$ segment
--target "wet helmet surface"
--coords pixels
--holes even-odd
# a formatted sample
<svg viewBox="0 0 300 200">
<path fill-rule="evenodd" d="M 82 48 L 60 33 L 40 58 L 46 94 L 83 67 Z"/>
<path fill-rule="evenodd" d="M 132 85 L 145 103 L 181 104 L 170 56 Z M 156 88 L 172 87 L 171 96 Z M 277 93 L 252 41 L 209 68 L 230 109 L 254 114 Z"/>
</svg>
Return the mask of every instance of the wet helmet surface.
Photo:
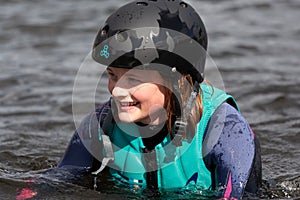
<svg viewBox="0 0 300 200">
<path fill-rule="evenodd" d="M 205 63 L 207 46 L 207 34 L 203 23 L 200 17 L 194 9 L 187 3 L 177 0 L 146 0 L 142 1 L 135 1 L 123 6 L 111 15 L 108 18 L 98 32 L 94 42 L 92 56 L 95 61 L 108 66 L 124 68 L 133 68 L 139 66 L 145 66 L 156 63 L 168 66 L 172 68 L 176 67 L 176 70 L 183 74 L 189 74 L 200 84 L 203 80 L 203 75 Z"/>
</svg>

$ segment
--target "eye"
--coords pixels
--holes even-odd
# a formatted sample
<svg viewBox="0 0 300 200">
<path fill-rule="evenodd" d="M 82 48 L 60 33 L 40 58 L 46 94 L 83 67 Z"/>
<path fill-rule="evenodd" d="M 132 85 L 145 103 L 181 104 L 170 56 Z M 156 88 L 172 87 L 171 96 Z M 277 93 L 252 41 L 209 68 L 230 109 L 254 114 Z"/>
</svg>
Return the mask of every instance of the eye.
<svg viewBox="0 0 300 200">
<path fill-rule="evenodd" d="M 117 75 L 116 75 L 112 72 L 111 71 L 107 71 L 109 79 L 114 80 L 112 81 L 117 81 L 118 79 Z"/>
<path fill-rule="evenodd" d="M 139 79 L 131 77 L 128 77 L 128 81 L 132 84 L 139 84 L 143 82 Z"/>
</svg>

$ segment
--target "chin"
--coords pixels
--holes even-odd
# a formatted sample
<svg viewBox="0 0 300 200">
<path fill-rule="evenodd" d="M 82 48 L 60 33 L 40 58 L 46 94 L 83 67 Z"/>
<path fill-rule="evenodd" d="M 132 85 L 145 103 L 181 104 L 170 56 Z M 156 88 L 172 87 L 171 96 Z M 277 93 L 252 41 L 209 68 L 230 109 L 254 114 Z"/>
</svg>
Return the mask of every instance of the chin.
<svg viewBox="0 0 300 200">
<path fill-rule="evenodd" d="M 118 115 L 120 121 L 127 123 L 137 122 L 136 121 L 138 120 L 136 119 L 132 116 L 131 116 L 127 113 L 122 113 Z"/>
</svg>

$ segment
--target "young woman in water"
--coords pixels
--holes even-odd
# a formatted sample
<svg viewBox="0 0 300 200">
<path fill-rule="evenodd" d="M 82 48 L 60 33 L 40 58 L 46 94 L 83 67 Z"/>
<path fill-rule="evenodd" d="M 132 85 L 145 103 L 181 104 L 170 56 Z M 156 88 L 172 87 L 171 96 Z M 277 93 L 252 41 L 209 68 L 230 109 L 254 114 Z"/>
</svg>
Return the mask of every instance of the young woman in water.
<svg viewBox="0 0 300 200">
<path fill-rule="evenodd" d="M 233 97 L 220 90 L 204 83 L 204 70 L 207 46 L 207 34 L 201 18 L 189 4 L 176 0 L 142 0 L 130 3 L 120 8 L 109 17 L 99 31 L 95 40 L 92 57 L 95 61 L 105 66 L 109 77 L 108 88 L 112 97 L 109 101 L 100 106 L 85 119 L 75 133 L 64 156 L 57 168 L 69 170 L 76 174 L 81 167 L 88 174 L 101 174 L 104 168 L 108 169 L 110 177 L 117 182 L 144 189 L 145 194 L 153 194 L 158 195 L 162 189 L 181 189 L 194 187 L 200 190 L 214 191 L 217 198 L 242 198 L 245 191 L 253 193 L 257 192 L 261 181 L 261 170 L 259 146 L 257 140 L 248 123 L 241 114 Z"/>
</svg>

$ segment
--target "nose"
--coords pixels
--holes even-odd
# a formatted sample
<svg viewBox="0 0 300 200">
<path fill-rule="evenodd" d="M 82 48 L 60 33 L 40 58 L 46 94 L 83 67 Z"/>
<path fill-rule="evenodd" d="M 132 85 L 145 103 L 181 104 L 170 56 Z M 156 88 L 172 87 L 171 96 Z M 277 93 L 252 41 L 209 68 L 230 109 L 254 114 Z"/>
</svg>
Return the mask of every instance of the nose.
<svg viewBox="0 0 300 200">
<path fill-rule="evenodd" d="M 115 97 L 125 97 L 129 95 L 129 93 L 128 89 L 127 89 L 117 86 L 116 85 L 112 91 L 112 95 Z"/>
</svg>

